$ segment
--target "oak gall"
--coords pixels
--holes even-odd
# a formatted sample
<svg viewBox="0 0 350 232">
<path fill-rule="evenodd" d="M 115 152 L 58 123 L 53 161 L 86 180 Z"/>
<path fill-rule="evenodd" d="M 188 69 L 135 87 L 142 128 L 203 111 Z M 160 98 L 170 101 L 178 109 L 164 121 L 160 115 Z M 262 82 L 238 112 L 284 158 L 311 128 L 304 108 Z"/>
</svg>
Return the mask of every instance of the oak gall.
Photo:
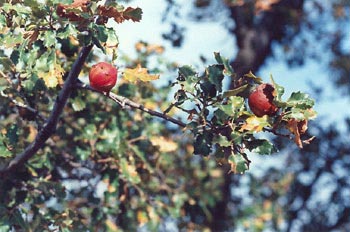
<svg viewBox="0 0 350 232">
<path fill-rule="evenodd" d="M 274 103 L 273 104 L 274 94 L 273 96 L 274 91 L 274 87 L 270 84 L 261 84 L 249 95 L 248 102 L 249 106 L 251 110 L 256 116 L 261 117 L 265 115 L 272 116 L 273 116 L 277 113 L 278 109 Z"/>
</svg>

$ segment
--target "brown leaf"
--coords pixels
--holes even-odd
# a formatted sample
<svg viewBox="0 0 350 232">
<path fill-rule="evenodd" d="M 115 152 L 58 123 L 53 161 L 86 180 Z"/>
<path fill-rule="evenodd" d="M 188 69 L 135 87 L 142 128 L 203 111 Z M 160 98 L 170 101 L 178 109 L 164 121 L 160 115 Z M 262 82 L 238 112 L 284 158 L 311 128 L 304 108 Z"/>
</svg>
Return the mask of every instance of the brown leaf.
<svg viewBox="0 0 350 232">
<path fill-rule="evenodd" d="M 125 21 L 126 20 L 133 20 L 131 21 L 136 22 L 140 21 L 142 12 L 143 11 L 139 8 L 135 8 L 129 7 L 122 11 L 118 11 L 118 9 L 114 7 L 108 6 L 99 6 L 98 9 L 98 13 L 101 17 L 102 16 L 110 18 L 114 18 L 114 19 L 117 23 L 121 23 Z"/>
<path fill-rule="evenodd" d="M 298 124 L 298 129 L 300 134 L 305 134 L 306 130 L 307 132 L 308 126 L 308 121 L 306 120 L 301 120 L 303 121 L 299 121 Z"/>
<path fill-rule="evenodd" d="M 32 31 L 26 31 L 23 36 L 26 40 L 28 37 L 28 45 L 30 49 L 31 47 L 31 46 L 37 39 L 39 35 L 39 30 L 36 30 Z"/>
<path fill-rule="evenodd" d="M 294 142 L 297 144 L 299 148 L 303 148 L 302 142 L 300 136 L 300 134 L 298 126 L 298 121 L 296 119 L 292 119 L 288 121 L 288 125 L 287 126 L 289 130 L 293 133 L 295 137 L 294 138 Z"/>
<path fill-rule="evenodd" d="M 104 16 L 110 18 L 114 18 L 114 19 L 117 23 L 121 23 L 126 20 L 125 19 L 123 16 L 123 12 L 119 12 L 116 8 L 112 7 L 109 7 L 100 5 L 98 8 L 98 13 L 100 16 Z"/>
<path fill-rule="evenodd" d="M 123 15 L 126 20 L 132 20 L 134 22 L 139 22 L 141 20 L 142 10 L 141 8 L 135 8 L 129 7 L 124 10 Z"/>
<path fill-rule="evenodd" d="M 79 21 L 84 20 L 84 17 L 81 16 L 81 13 L 88 12 L 88 7 L 90 3 L 90 1 L 88 0 L 76 0 L 71 4 L 66 5 L 62 4 L 58 4 L 56 10 L 57 15 L 62 18 L 67 18 L 71 21 Z"/>
</svg>

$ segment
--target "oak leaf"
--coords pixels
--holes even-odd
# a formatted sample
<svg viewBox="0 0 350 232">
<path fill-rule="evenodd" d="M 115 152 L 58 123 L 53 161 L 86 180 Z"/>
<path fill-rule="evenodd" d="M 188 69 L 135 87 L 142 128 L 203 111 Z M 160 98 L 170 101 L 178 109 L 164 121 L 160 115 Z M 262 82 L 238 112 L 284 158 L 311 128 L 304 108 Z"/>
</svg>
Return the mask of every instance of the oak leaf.
<svg viewBox="0 0 350 232">
<path fill-rule="evenodd" d="M 172 152 L 177 150 L 178 148 L 178 144 L 168 139 L 161 136 L 162 137 L 152 137 L 150 140 L 153 146 L 157 146 L 161 152 Z"/>
<path fill-rule="evenodd" d="M 270 126 L 269 122 L 268 121 L 267 122 L 268 118 L 266 115 L 262 117 L 258 117 L 254 115 L 248 118 L 247 117 L 245 124 L 243 124 L 240 130 L 241 132 L 245 131 L 256 132 L 261 132 L 265 126 Z"/>
<path fill-rule="evenodd" d="M 63 84 L 63 78 L 64 70 L 60 65 L 56 64 L 51 66 L 49 71 L 47 72 L 40 72 L 39 71 L 38 76 L 44 80 L 45 84 L 48 88 L 53 88 L 59 85 Z"/>
<path fill-rule="evenodd" d="M 294 134 L 294 141 L 298 146 L 299 148 L 303 148 L 302 142 L 300 137 L 301 133 L 306 131 L 305 127 L 302 125 L 300 125 L 300 121 L 299 123 L 296 119 L 290 119 L 288 122 L 287 128 Z"/>
<path fill-rule="evenodd" d="M 56 10 L 57 15 L 62 18 L 67 18 L 71 21 L 80 21 L 84 20 L 84 17 L 80 14 L 87 12 L 88 12 L 88 6 L 90 5 L 90 1 L 88 0 L 76 0 L 71 4 L 66 5 L 62 4 L 58 4 Z"/>
<path fill-rule="evenodd" d="M 159 79 L 159 75 L 154 75 L 148 74 L 148 70 L 146 68 L 142 68 L 140 64 L 138 64 L 136 68 L 132 69 L 129 68 L 125 69 L 124 74 L 124 80 L 135 83 L 138 81 L 142 81 L 145 82 Z"/>
<path fill-rule="evenodd" d="M 135 22 L 139 22 L 141 20 L 142 10 L 139 8 L 135 8 L 129 7 L 122 11 L 120 11 L 116 8 L 115 7 L 107 6 L 100 5 L 98 8 L 98 13 L 101 17 L 102 16 L 109 18 L 114 18 L 114 19 L 117 23 L 121 23 L 125 21 L 126 20 L 131 20 Z"/>
</svg>

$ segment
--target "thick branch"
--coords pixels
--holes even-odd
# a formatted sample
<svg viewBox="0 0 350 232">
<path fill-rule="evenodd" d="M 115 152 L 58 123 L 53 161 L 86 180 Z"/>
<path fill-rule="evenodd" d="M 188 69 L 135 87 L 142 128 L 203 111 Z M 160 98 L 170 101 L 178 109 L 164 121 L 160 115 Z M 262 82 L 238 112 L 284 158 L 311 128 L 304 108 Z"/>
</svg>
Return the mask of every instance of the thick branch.
<svg viewBox="0 0 350 232">
<path fill-rule="evenodd" d="M 295 27 L 296 21 L 291 17 L 292 13 L 296 14 L 302 12 L 304 0 L 281 0 L 276 5 L 275 3 L 270 11 L 263 12 L 257 17 L 254 11 L 254 7 L 249 4 L 245 4 L 242 6 L 235 6 L 231 7 L 231 17 L 235 22 L 235 27 L 232 32 L 236 37 L 238 52 L 232 63 L 235 72 L 239 77 L 250 71 L 256 72 L 264 63 L 267 57 L 269 57 L 272 53 L 271 47 L 274 42 L 279 42 L 286 37 L 287 33 L 286 27 Z M 231 87 L 236 86 L 232 82 Z"/>
<path fill-rule="evenodd" d="M 107 94 L 103 94 L 102 92 L 98 91 L 87 85 L 81 83 L 77 83 L 77 87 L 83 89 L 87 89 L 102 94 L 111 99 L 122 106 L 122 107 L 127 106 L 132 107 L 130 108 L 138 109 L 151 115 L 154 116 L 161 118 L 165 120 L 173 123 L 181 127 L 186 127 L 186 124 L 179 120 L 169 116 L 164 113 L 163 113 L 149 109 L 140 104 L 133 101 L 125 97 L 115 94 L 111 92 Z"/>
<path fill-rule="evenodd" d="M 93 46 L 94 45 L 88 45 L 90 46 L 83 47 L 77 59 L 74 63 L 70 72 L 69 73 L 64 85 L 59 94 L 54 104 L 54 106 L 49 118 L 41 130 L 40 130 L 35 139 L 22 153 L 18 155 L 4 168 L 0 170 L 0 176 L 2 176 L 21 165 L 36 154 L 36 152 L 44 146 L 47 139 L 55 132 L 58 121 L 63 109 L 66 104 L 71 93 L 74 85 L 85 61 Z"/>
</svg>

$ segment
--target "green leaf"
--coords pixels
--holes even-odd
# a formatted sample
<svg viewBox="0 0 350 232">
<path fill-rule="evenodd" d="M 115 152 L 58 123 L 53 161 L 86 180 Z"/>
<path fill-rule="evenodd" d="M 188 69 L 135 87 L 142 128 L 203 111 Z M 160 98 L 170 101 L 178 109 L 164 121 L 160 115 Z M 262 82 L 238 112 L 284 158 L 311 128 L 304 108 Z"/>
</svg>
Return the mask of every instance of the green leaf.
<svg viewBox="0 0 350 232">
<path fill-rule="evenodd" d="M 108 47 L 118 47 L 116 46 L 120 43 L 119 42 L 118 36 L 115 29 L 111 28 L 107 28 L 106 34 L 107 32 L 107 37 L 108 37 L 106 42 Z"/>
<path fill-rule="evenodd" d="M 79 97 L 75 97 L 72 101 L 72 106 L 74 111 L 80 111 L 84 109 L 85 109 L 86 105 L 85 99 L 84 101 L 83 99 Z"/>
<path fill-rule="evenodd" d="M 1 45 L 2 45 L 7 48 L 12 48 L 18 45 L 19 44 L 23 44 L 24 41 L 23 34 L 18 34 L 8 33 L 1 37 L 0 38 Z"/>
<path fill-rule="evenodd" d="M 4 142 L 0 141 L 0 158 L 9 158 L 13 156 L 13 155 L 7 148 L 3 143 Z"/>
<path fill-rule="evenodd" d="M 20 211 L 18 209 L 14 209 L 14 212 L 11 214 L 10 219 L 11 223 L 13 223 L 15 225 L 19 225 L 24 231 L 28 231 L 29 229 L 28 223 L 25 222 Z"/>
<path fill-rule="evenodd" d="M 231 134 L 231 138 L 233 143 L 237 145 L 237 144 L 241 144 L 243 140 L 243 136 L 242 133 L 236 132 L 238 131 L 233 131 Z"/>
<path fill-rule="evenodd" d="M 306 109 L 306 110 L 298 108 L 293 108 L 284 113 L 283 119 L 296 119 L 297 121 L 301 121 L 305 119 L 309 120 L 314 119 L 316 118 L 317 114 L 317 112 L 312 109 Z"/>
<path fill-rule="evenodd" d="M 175 93 L 174 98 L 176 101 L 176 103 L 175 104 L 179 106 L 179 105 L 183 104 L 187 99 L 188 101 L 188 98 L 185 91 L 184 91 L 180 89 L 181 90 L 179 90 Z"/>
<path fill-rule="evenodd" d="M 70 36 L 72 36 L 76 38 L 78 33 L 78 30 L 72 25 L 74 24 L 67 24 L 67 25 L 64 29 L 57 33 L 57 37 L 61 39 L 66 39 Z"/>
<path fill-rule="evenodd" d="M 95 47 L 97 47 L 101 49 L 103 53 L 106 53 L 106 51 L 104 47 L 102 45 L 98 39 L 98 37 L 97 39 L 94 35 L 92 38 L 93 43 L 97 46 Z"/>
<path fill-rule="evenodd" d="M 282 101 L 282 99 L 281 98 L 284 93 L 284 87 L 281 86 L 277 84 L 274 80 L 272 75 L 271 74 L 270 79 L 272 84 L 275 89 L 275 90 L 277 93 L 276 100 L 278 101 Z"/>
<path fill-rule="evenodd" d="M 204 133 L 200 134 L 197 135 L 193 145 L 194 147 L 194 154 L 199 155 L 207 156 L 208 155 L 211 153 L 211 146 L 213 138 L 213 134 L 209 132 L 202 132 Z"/>
<path fill-rule="evenodd" d="M 262 84 L 263 82 L 263 80 L 259 77 L 255 76 L 251 71 L 249 73 L 244 75 L 244 77 L 251 79 L 256 83 L 258 84 Z"/>
<path fill-rule="evenodd" d="M 93 27 L 96 33 L 96 37 L 99 41 L 103 43 L 107 41 L 108 37 L 108 35 L 107 28 L 104 26 L 94 24 L 94 27 Z"/>
<path fill-rule="evenodd" d="M 178 72 L 179 70 L 179 77 L 177 79 L 180 81 L 186 81 L 188 79 L 196 79 L 196 74 L 197 74 L 195 70 L 190 66 L 186 66 L 188 65 L 180 67 L 179 66 Z"/>
<path fill-rule="evenodd" d="M 231 90 L 226 91 L 223 93 L 223 97 L 231 97 L 235 96 L 240 93 L 247 89 L 248 85 L 249 84 L 245 84 L 245 85 L 239 87 Z"/>
<path fill-rule="evenodd" d="M 43 42 L 44 46 L 48 48 L 51 47 L 55 47 L 55 46 L 57 42 L 56 37 L 56 32 L 54 31 L 47 30 L 49 31 L 45 31 L 45 33 L 43 35 Z"/>
<path fill-rule="evenodd" d="M 138 174 L 136 170 L 136 168 L 133 164 L 129 164 L 127 160 L 125 158 L 121 158 L 120 161 L 121 171 L 122 175 L 126 178 L 126 180 L 134 184 L 137 184 L 141 182 L 140 176 Z"/>
<path fill-rule="evenodd" d="M 80 158 L 78 159 L 85 161 L 83 160 L 87 160 L 91 153 L 91 151 L 89 150 L 85 150 L 78 147 L 76 147 L 76 155 Z"/>
<path fill-rule="evenodd" d="M 219 121 L 223 122 L 227 120 L 227 117 L 231 117 L 234 119 L 238 118 L 240 116 L 244 113 L 244 98 L 236 96 L 232 97 L 230 97 L 227 103 L 228 104 L 218 104 L 217 107 L 218 108 L 214 113 L 214 114 L 217 118 Z"/>
<path fill-rule="evenodd" d="M 223 66 L 221 65 L 212 65 L 208 67 L 206 71 L 207 71 L 208 77 L 210 82 L 215 85 L 217 91 L 221 92 L 222 90 L 222 82 L 224 78 L 223 71 Z"/>
<path fill-rule="evenodd" d="M 19 138 L 18 133 L 18 126 L 15 124 L 13 124 L 7 129 L 6 136 L 8 139 L 10 144 L 12 145 L 16 145 L 18 141 Z"/>
<path fill-rule="evenodd" d="M 18 14 L 22 14 L 27 15 L 31 14 L 31 9 L 26 7 L 25 6 L 24 8 L 22 4 L 11 4 L 5 3 L 2 7 L 2 9 L 6 12 L 8 12 L 12 10 L 16 11 Z"/>
<path fill-rule="evenodd" d="M 228 147 L 232 145 L 232 142 L 228 140 L 226 136 L 220 135 L 218 135 L 214 137 L 213 142 L 213 143 L 217 143 L 218 144 L 222 147 Z"/>
<path fill-rule="evenodd" d="M 312 108 L 314 104 L 314 100 L 310 98 L 308 94 L 303 93 L 299 91 L 300 92 L 293 92 L 290 97 L 287 101 L 287 102 L 289 106 L 298 108 L 303 109 L 307 109 Z"/>
<path fill-rule="evenodd" d="M 95 125 L 96 124 L 88 124 L 84 129 L 85 133 L 84 134 L 84 138 L 91 140 L 96 139 L 97 129 Z"/>
<path fill-rule="evenodd" d="M 259 154 L 266 155 L 270 155 L 275 152 L 277 152 L 277 150 L 274 145 L 267 140 L 263 139 L 258 139 L 251 141 L 247 142 L 247 148 L 251 151 Z"/>
<path fill-rule="evenodd" d="M 216 96 L 216 94 L 217 90 L 215 85 L 207 81 L 202 83 L 201 82 L 200 86 L 203 92 L 206 96 L 212 97 L 212 98 Z"/>
<path fill-rule="evenodd" d="M 0 65 L 2 66 L 2 70 L 11 71 L 9 70 L 14 70 L 15 67 L 11 59 L 7 57 L 0 57 Z"/>
<path fill-rule="evenodd" d="M 236 174 L 242 174 L 249 169 L 248 163 L 246 159 L 244 158 L 242 154 L 238 153 L 239 154 L 232 154 L 228 159 L 229 162 L 231 166 L 231 172 L 232 172 Z"/>
<path fill-rule="evenodd" d="M 229 59 L 225 58 L 220 55 L 220 53 L 216 52 L 214 54 L 216 61 L 220 64 L 224 65 L 225 70 L 224 71 L 225 74 L 230 76 L 234 74 L 234 69 L 233 71 L 231 64 L 230 66 L 230 62 Z"/>
</svg>

